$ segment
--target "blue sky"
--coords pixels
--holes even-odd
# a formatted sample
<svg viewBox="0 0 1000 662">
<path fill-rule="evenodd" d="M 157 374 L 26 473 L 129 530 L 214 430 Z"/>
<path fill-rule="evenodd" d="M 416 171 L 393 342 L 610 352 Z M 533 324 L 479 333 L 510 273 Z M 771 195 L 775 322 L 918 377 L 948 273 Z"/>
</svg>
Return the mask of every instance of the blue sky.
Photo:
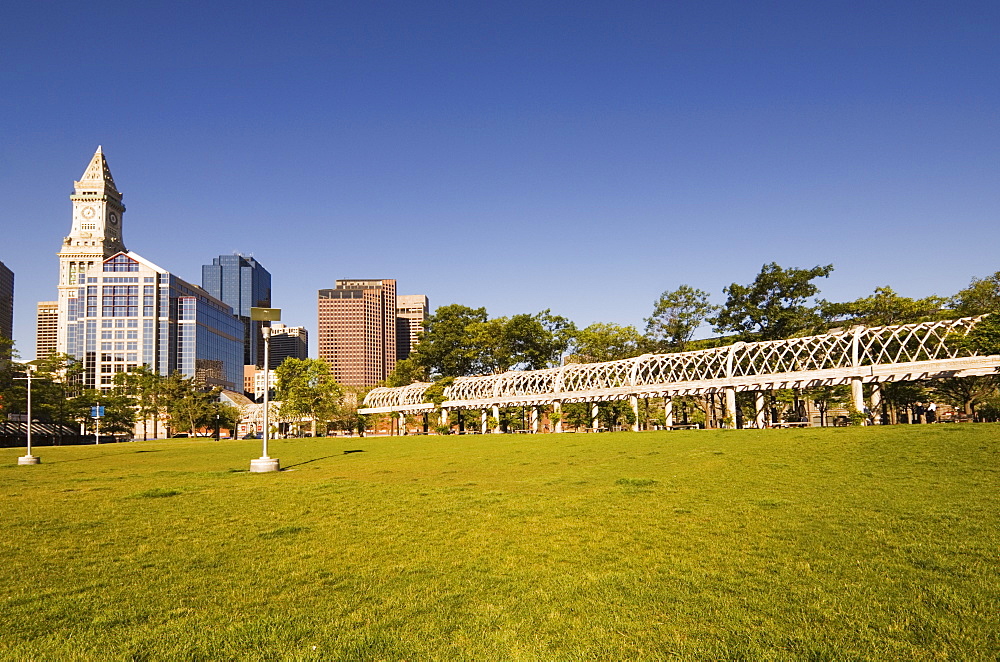
<svg viewBox="0 0 1000 662">
<path fill-rule="evenodd" d="M 124 234 L 127 247 L 191 282 L 200 282 L 200 266 L 221 253 L 251 253 L 273 273 L 274 301 L 287 323 L 307 326 L 315 348 L 316 292 L 340 278 L 397 278 L 400 293 L 427 293 L 433 307 L 453 303 L 486 307 L 493 316 L 550 309 L 583 325 L 600 321 L 641 326 L 659 293 L 685 283 L 708 291 L 722 304 L 724 285 L 750 282 L 765 262 L 800 267 L 834 263 L 834 274 L 819 284 L 826 299 L 851 300 L 887 283 L 906 296 L 948 295 L 1000 268 L 1000 3 L 577 2 L 377 2 L 17 3 L 6 9 L 0 32 L 0 194 L 3 200 L 0 259 L 16 272 L 15 339 L 23 357 L 34 356 L 34 302 L 55 297 L 59 243 L 71 226 L 69 192 L 100 143 L 126 202 Z"/>
</svg>

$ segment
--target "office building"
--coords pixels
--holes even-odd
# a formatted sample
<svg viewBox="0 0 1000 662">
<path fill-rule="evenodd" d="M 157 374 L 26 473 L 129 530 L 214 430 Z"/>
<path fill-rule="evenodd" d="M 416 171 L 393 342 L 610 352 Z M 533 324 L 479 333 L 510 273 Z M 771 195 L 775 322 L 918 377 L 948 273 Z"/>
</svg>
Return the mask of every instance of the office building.
<svg viewBox="0 0 1000 662">
<path fill-rule="evenodd" d="M 397 300 L 397 360 L 407 359 L 416 346 L 420 334 L 423 330 L 423 322 L 427 319 L 429 312 L 429 303 L 426 295 L 398 295 Z"/>
<path fill-rule="evenodd" d="M 123 196 L 117 189 L 101 147 L 99 146 L 79 181 L 74 182 L 74 192 L 70 197 L 73 207 L 71 232 L 63 241 L 59 256 L 57 352 L 69 354 L 68 333 L 70 299 L 77 296 L 83 273 L 102 263 L 108 257 L 127 250 L 124 245 L 122 231 L 125 208 L 122 202 Z"/>
<path fill-rule="evenodd" d="M 394 370 L 396 359 L 396 280 L 336 280 L 336 288 L 318 290 L 318 340 L 319 358 L 328 363 L 337 382 L 350 386 L 372 386 L 385 379 Z"/>
<path fill-rule="evenodd" d="M 243 372 L 244 377 L 243 388 L 243 392 L 246 394 L 252 394 L 254 391 L 254 384 L 256 373 L 258 369 L 256 365 L 244 365 Z"/>
<path fill-rule="evenodd" d="M 14 287 L 14 273 L 0 261 L 0 338 L 13 339 L 13 309 Z"/>
<path fill-rule="evenodd" d="M 202 288 L 213 296 L 229 305 L 244 324 L 244 365 L 263 366 L 263 343 L 261 329 L 263 322 L 250 320 L 252 307 L 271 307 L 271 274 L 252 257 L 234 253 L 213 258 L 213 264 L 202 266 Z"/>
<path fill-rule="evenodd" d="M 272 322 L 269 352 L 269 362 L 271 371 L 277 368 L 286 358 L 304 359 L 308 358 L 308 333 L 304 327 L 291 327 L 280 323 Z"/>
<path fill-rule="evenodd" d="M 73 206 L 72 227 L 59 252 L 60 271 L 58 284 L 56 350 L 78 358 L 84 365 L 84 386 L 110 389 L 115 374 L 146 364 L 161 376 L 177 372 L 208 385 L 231 389 L 241 385 L 244 331 L 242 322 L 234 316 L 231 307 L 199 287 L 185 281 L 123 247 L 122 220 L 125 208 L 100 146 L 70 196 Z M 51 308 L 44 301 L 39 307 L 40 352 L 51 348 L 42 332 L 50 324 Z"/>
<path fill-rule="evenodd" d="M 77 292 L 68 301 L 67 345 L 69 354 L 83 361 L 85 387 L 110 389 L 115 374 L 148 364 L 161 376 L 179 372 L 207 386 L 216 386 L 232 390 L 242 385 L 243 324 L 225 303 L 134 253 L 117 254 L 78 274 Z"/>
<path fill-rule="evenodd" d="M 35 356 L 36 360 L 44 359 L 57 352 L 58 325 L 58 301 L 45 301 L 37 303 L 36 318 L 36 349 Z"/>
</svg>

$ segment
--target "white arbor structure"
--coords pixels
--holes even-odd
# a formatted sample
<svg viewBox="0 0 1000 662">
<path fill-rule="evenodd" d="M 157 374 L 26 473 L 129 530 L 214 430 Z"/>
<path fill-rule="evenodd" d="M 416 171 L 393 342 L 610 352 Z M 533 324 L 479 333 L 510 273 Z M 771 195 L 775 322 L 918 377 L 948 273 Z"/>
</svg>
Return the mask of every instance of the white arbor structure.
<svg viewBox="0 0 1000 662">
<path fill-rule="evenodd" d="M 495 375 L 456 378 L 444 391 L 444 401 L 439 405 L 424 400 L 430 382 L 395 388 L 378 387 L 369 392 L 359 413 L 426 413 L 442 408 L 442 422 L 450 409 L 482 409 L 484 432 L 487 411 L 504 407 L 553 405 L 558 413 L 561 403 L 608 401 L 630 399 L 635 410 L 639 398 L 666 397 L 667 425 L 671 425 L 671 396 L 719 393 L 724 395 L 727 414 L 735 412 L 737 391 L 757 391 L 757 426 L 764 427 L 764 393 L 774 389 L 850 384 L 854 408 L 864 410 L 863 384 L 872 383 L 872 410 L 881 406 L 880 384 L 884 382 L 922 380 L 990 374 L 1000 365 L 1000 356 L 977 356 L 961 349 L 951 338 L 967 335 L 983 316 L 959 319 L 903 325 L 875 327 L 856 326 L 839 332 L 783 340 L 734 344 L 718 348 L 667 354 L 648 354 L 625 360 L 585 364 L 568 364 L 558 368 L 530 371 L 513 371 Z"/>
</svg>

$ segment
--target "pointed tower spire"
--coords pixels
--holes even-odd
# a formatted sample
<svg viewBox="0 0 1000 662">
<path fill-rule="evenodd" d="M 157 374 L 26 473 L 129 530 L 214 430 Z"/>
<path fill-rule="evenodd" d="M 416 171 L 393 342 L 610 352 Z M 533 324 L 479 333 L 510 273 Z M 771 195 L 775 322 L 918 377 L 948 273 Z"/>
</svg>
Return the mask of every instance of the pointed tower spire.
<svg viewBox="0 0 1000 662">
<path fill-rule="evenodd" d="M 75 182 L 77 194 L 80 195 L 88 192 L 102 194 L 110 194 L 120 199 L 120 194 L 117 189 L 101 147 L 99 146 L 79 181 Z"/>
</svg>

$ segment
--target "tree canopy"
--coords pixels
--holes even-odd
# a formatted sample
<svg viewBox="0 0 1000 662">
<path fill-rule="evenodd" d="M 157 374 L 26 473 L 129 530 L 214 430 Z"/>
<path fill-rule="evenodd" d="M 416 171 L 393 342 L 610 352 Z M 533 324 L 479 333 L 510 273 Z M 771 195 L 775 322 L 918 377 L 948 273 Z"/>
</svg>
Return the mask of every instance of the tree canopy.
<svg viewBox="0 0 1000 662">
<path fill-rule="evenodd" d="M 646 319 L 646 334 L 660 351 L 684 351 L 697 329 L 719 308 L 709 303 L 709 293 L 684 284 L 675 290 L 663 292 L 655 304 L 651 317 Z"/>
<path fill-rule="evenodd" d="M 833 270 L 833 265 L 817 266 L 810 269 L 784 268 L 773 262 L 764 265 L 754 281 L 746 286 L 734 283 L 722 290 L 729 297 L 717 315 L 710 319 L 716 331 L 722 333 L 734 333 L 744 340 L 773 340 L 793 337 L 818 328 L 822 321 L 815 304 L 810 302 L 820 290 L 812 281 L 820 277 L 828 277 Z"/>
<path fill-rule="evenodd" d="M 900 296 L 889 286 L 876 287 L 872 295 L 849 302 L 841 303 L 821 302 L 820 307 L 824 316 L 830 324 L 847 322 L 869 326 L 882 326 L 913 323 L 940 317 L 942 307 L 946 301 L 945 297 L 932 296 L 916 299 Z"/>
</svg>

